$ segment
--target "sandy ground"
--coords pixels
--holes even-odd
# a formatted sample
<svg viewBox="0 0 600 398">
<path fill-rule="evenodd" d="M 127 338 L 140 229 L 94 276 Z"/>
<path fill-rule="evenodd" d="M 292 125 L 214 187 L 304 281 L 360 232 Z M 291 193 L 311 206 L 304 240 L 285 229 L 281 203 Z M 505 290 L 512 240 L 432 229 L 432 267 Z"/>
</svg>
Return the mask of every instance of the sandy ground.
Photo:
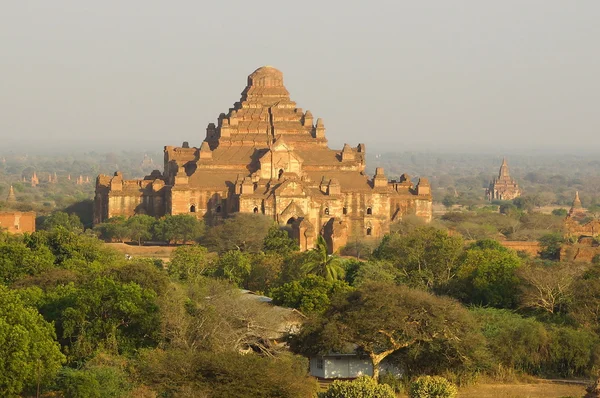
<svg viewBox="0 0 600 398">
<path fill-rule="evenodd" d="M 164 261 L 168 261 L 172 252 L 177 246 L 142 246 L 132 245 L 124 243 L 106 243 L 106 245 L 123 253 L 128 254 L 134 257 L 147 257 L 160 259 Z"/>
<path fill-rule="evenodd" d="M 458 397 L 461 398 L 550 398 L 573 397 L 581 398 L 585 393 L 585 387 L 581 385 L 571 385 L 548 383 L 541 383 L 539 384 L 482 384 L 460 390 Z"/>
</svg>

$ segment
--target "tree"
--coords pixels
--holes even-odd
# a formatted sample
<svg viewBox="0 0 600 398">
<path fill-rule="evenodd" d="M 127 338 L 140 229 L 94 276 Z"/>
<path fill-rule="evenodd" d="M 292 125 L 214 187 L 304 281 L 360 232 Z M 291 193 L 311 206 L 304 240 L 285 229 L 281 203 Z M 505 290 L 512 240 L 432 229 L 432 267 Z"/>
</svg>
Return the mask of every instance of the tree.
<svg viewBox="0 0 600 398">
<path fill-rule="evenodd" d="M 402 273 L 402 280 L 412 286 L 433 289 L 443 288 L 453 279 L 458 265 L 458 261 L 463 249 L 463 240 L 459 237 L 449 236 L 446 231 L 431 227 L 420 227 L 406 235 L 393 234 L 385 236 L 378 248 L 374 251 L 373 256 L 378 259 L 387 261 L 395 265 Z"/>
<path fill-rule="evenodd" d="M 210 228 L 202 238 L 201 243 L 211 251 L 222 253 L 233 250 L 255 253 L 260 252 L 263 248 L 264 240 L 273 223 L 272 219 L 262 214 L 258 214 L 236 213 L 232 218 L 228 218 L 221 224 Z"/>
<path fill-rule="evenodd" d="M 56 340 L 54 328 L 33 308 L 27 307 L 16 292 L 0 285 L 0 395 L 7 397 L 16 397 L 25 389 L 32 389 L 38 385 L 42 385 L 52 380 L 59 370 L 65 359 Z"/>
<path fill-rule="evenodd" d="M 335 301 L 323 314 L 306 322 L 299 333 L 291 339 L 292 350 L 308 355 L 316 355 L 331 352 L 344 352 L 348 346 L 356 346 L 358 350 L 369 356 L 373 366 L 373 376 L 376 380 L 379 375 L 379 366 L 382 360 L 400 350 L 435 340 L 440 342 L 461 341 L 468 330 L 474 330 L 474 325 L 467 311 L 452 299 L 434 296 L 428 293 L 403 286 L 380 283 L 365 283 L 356 290 Z M 469 355 L 467 351 L 461 349 L 456 355 L 465 357 Z"/>
<path fill-rule="evenodd" d="M 12 242 L 0 243 L 0 281 L 6 284 L 12 283 L 20 278 L 28 275 L 33 276 L 51 268 L 55 259 L 48 247 L 42 245 L 33 249 L 29 247 L 24 243 L 17 241 Z"/>
<path fill-rule="evenodd" d="M 215 276 L 223 278 L 232 282 L 238 286 L 241 286 L 243 281 L 249 276 L 251 269 L 251 264 L 249 255 L 245 253 L 236 250 L 232 250 L 221 255 L 215 265 Z"/>
<path fill-rule="evenodd" d="M 61 326 L 63 330 L 63 338 L 70 342 L 72 359 L 83 359 L 92 356 L 100 347 L 110 353 L 115 354 L 132 351 L 137 348 L 154 345 L 157 341 L 158 317 L 156 299 L 156 294 L 153 290 L 141 288 L 136 282 L 122 283 L 106 277 L 98 277 L 86 283 L 75 290 L 72 301 L 67 301 L 60 314 Z"/>
<path fill-rule="evenodd" d="M 94 226 L 94 230 L 98 234 L 100 238 L 110 242 L 112 241 L 123 242 L 127 237 L 129 233 L 127 225 L 127 219 L 123 216 L 118 216 L 110 218 L 104 222 Z"/>
<path fill-rule="evenodd" d="M 560 257 L 560 251 L 564 240 L 563 236 L 559 233 L 550 233 L 545 235 L 538 239 L 540 246 L 540 256 L 542 259 L 553 260 L 558 260 Z"/>
<path fill-rule="evenodd" d="M 139 214 L 131 217 L 127 220 L 126 225 L 128 232 L 128 237 L 133 241 L 137 241 L 140 246 L 141 242 L 152 238 L 152 230 L 153 224 L 157 221 L 152 217 L 147 215 Z"/>
<path fill-rule="evenodd" d="M 314 397 L 318 389 L 316 381 L 307 374 L 308 366 L 305 359 L 290 355 L 282 355 L 275 358 L 267 358 L 253 354 L 242 355 L 236 352 L 227 351 L 219 353 L 202 351 L 198 352 L 177 350 L 144 350 L 136 364 L 136 369 L 141 379 L 161 396 L 171 396 L 178 397 L 191 396 L 200 398 L 211 397 L 228 398 L 251 397 L 277 398 L 286 397 Z"/>
<path fill-rule="evenodd" d="M 583 269 L 575 264 L 567 263 L 559 263 L 548 265 L 537 263 L 531 263 L 519 269 L 518 274 L 524 283 L 521 299 L 521 306 L 543 311 L 552 314 L 559 312 L 566 313 L 569 305 L 572 301 L 575 293 L 574 288 L 577 278 L 583 273 Z"/>
<path fill-rule="evenodd" d="M 281 273 L 284 259 L 281 255 L 271 252 L 267 253 L 261 253 L 251 256 L 251 271 L 244 283 L 244 287 L 252 291 L 265 292 L 275 285 Z"/>
<path fill-rule="evenodd" d="M 306 272 L 321 276 L 328 280 L 333 280 L 342 279 L 344 275 L 344 269 L 342 265 L 342 259 L 335 254 L 331 255 L 328 254 L 328 247 L 326 242 L 323 237 L 319 235 L 316 246 L 307 254 L 304 266 Z"/>
<path fill-rule="evenodd" d="M 298 251 L 299 247 L 297 243 L 292 239 L 290 237 L 287 231 L 278 227 L 277 225 L 272 225 L 269 229 L 267 234 L 264 239 L 263 244 L 263 249 L 265 253 L 275 253 L 280 255 L 285 256 L 292 252 Z"/>
<path fill-rule="evenodd" d="M 568 215 L 568 211 L 566 209 L 562 208 L 557 208 L 559 209 L 553 209 L 551 213 L 552 215 L 564 218 L 565 217 Z"/>
<path fill-rule="evenodd" d="M 521 264 L 521 260 L 516 253 L 501 246 L 494 247 L 490 241 L 485 241 L 474 245 L 465 252 L 457 272 L 457 280 L 453 290 L 454 295 L 467 303 L 504 308 L 514 308 L 517 303 L 519 280 L 515 272 Z"/>
<path fill-rule="evenodd" d="M 198 245 L 194 245 L 190 246 L 180 246 L 173 251 L 168 267 L 168 274 L 180 280 L 189 281 L 196 281 L 199 277 L 208 275 L 213 272 L 213 261 L 206 248 Z"/>
<path fill-rule="evenodd" d="M 270 290 L 269 294 L 273 299 L 275 304 L 297 309 L 304 313 L 324 312 L 330 304 L 332 297 L 338 294 L 347 293 L 353 289 L 345 282 L 337 280 L 327 280 L 322 277 L 314 275 L 307 275 L 304 279 L 287 283 L 279 287 Z"/>
<path fill-rule="evenodd" d="M 155 235 L 161 239 L 170 242 L 181 242 L 185 244 L 190 241 L 198 240 L 202 235 L 204 231 L 204 222 L 189 214 L 180 214 L 178 215 L 168 215 L 157 221 L 154 227 Z"/>
<path fill-rule="evenodd" d="M 64 228 L 71 232 L 82 232 L 84 227 L 79 218 L 76 214 L 68 214 L 64 212 L 59 211 L 51 213 L 49 216 L 44 217 L 40 229 L 50 231 L 54 229 L 59 226 Z"/>
</svg>

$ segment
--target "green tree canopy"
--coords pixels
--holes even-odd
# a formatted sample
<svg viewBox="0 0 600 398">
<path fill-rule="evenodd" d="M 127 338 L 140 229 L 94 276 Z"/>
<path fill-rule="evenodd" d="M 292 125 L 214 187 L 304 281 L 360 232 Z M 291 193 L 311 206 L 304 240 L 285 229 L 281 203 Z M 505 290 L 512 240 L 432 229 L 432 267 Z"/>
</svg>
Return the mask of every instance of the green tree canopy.
<svg viewBox="0 0 600 398">
<path fill-rule="evenodd" d="M 206 248 L 198 245 L 185 245 L 177 248 L 172 252 L 170 261 L 168 267 L 168 274 L 180 280 L 194 281 L 198 279 L 199 277 L 208 275 L 213 272 L 213 261 Z"/>
<path fill-rule="evenodd" d="M 161 219 L 156 221 L 154 227 L 154 231 L 157 238 L 170 242 L 180 242 L 185 244 L 190 241 L 198 240 L 204 232 L 204 223 L 202 220 L 198 220 L 195 216 L 187 214 L 181 214 L 177 215 L 168 215 Z"/>
<path fill-rule="evenodd" d="M 0 394 L 4 397 L 16 397 L 25 389 L 32 389 L 39 382 L 44 384 L 49 382 L 56 375 L 65 359 L 56 341 L 54 328 L 33 308 L 27 307 L 16 292 L 8 290 L 6 287 L 0 286 Z"/>
<path fill-rule="evenodd" d="M 280 255 L 285 256 L 292 252 L 298 251 L 299 247 L 297 243 L 292 239 L 290 237 L 287 231 L 283 229 L 276 225 L 272 225 L 269 229 L 267 234 L 264 239 L 263 244 L 263 251 L 266 253 L 275 253 Z"/>
<path fill-rule="evenodd" d="M 275 304 L 297 309 L 304 313 L 324 312 L 330 304 L 333 295 L 346 293 L 352 289 L 346 282 L 337 280 L 328 280 L 322 277 L 314 275 L 308 275 L 303 279 L 287 283 L 279 287 L 270 290 L 269 294 L 273 299 Z"/>
<path fill-rule="evenodd" d="M 465 252 L 457 271 L 457 280 L 453 295 L 467 303 L 502 308 L 514 308 L 518 302 L 519 287 L 520 281 L 516 273 L 521 264 L 521 260 L 516 253 L 501 246 L 496 246 L 488 241 L 475 244 Z"/>
<path fill-rule="evenodd" d="M 414 287 L 437 289 L 446 285 L 454 276 L 458 265 L 458 261 L 463 249 L 463 240 L 459 237 L 449 236 L 447 232 L 433 227 L 420 227 L 405 235 L 393 234 L 385 236 L 378 248 L 373 253 L 375 258 L 387 261 L 395 265 L 402 273 L 402 280 Z"/>
<path fill-rule="evenodd" d="M 478 340 L 466 336 L 476 327 L 468 312 L 455 301 L 449 298 L 438 297 L 422 291 L 386 283 L 365 283 L 355 290 L 337 300 L 321 315 L 306 322 L 300 332 L 291 341 L 292 348 L 298 352 L 308 355 L 323 354 L 329 352 L 344 352 L 353 346 L 368 355 L 373 365 L 374 372 L 373 377 L 377 379 L 381 361 L 395 352 L 421 344 L 435 342 L 441 345 L 463 341 L 472 343 Z M 470 354 L 469 349 L 458 344 L 454 352 L 458 358 L 467 358 Z"/>
<path fill-rule="evenodd" d="M 59 226 L 64 228 L 72 232 L 83 232 L 83 225 L 79 218 L 76 214 L 70 214 L 60 211 L 51 213 L 50 215 L 44 217 L 41 224 L 41 229 L 44 230 L 50 231 L 54 229 Z"/>
<path fill-rule="evenodd" d="M 259 214 L 236 213 L 233 217 L 227 219 L 221 224 L 208 229 L 201 242 L 205 246 L 211 251 L 222 253 L 233 250 L 255 253 L 260 252 L 263 248 L 264 240 L 273 224 L 273 220 L 265 215 Z"/>
</svg>

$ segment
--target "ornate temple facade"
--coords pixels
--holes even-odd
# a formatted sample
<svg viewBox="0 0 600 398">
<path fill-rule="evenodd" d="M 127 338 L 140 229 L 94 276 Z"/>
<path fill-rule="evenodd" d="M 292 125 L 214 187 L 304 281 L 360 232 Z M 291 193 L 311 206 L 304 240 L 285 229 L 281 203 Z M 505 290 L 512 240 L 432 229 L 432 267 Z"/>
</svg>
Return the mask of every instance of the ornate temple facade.
<svg viewBox="0 0 600 398">
<path fill-rule="evenodd" d="M 486 196 L 489 201 L 496 200 L 511 200 L 521 195 L 521 192 L 516 180 L 510 177 L 509 170 L 506 160 L 504 158 L 501 166 L 498 177 L 493 180 L 486 191 Z"/>
<path fill-rule="evenodd" d="M 181 147 L 165 146 L 164 151 L 164 172 L 156 170 L 143 179 L 127 180 L 118 172 L 113 176 L 99 175 L 96 182 L 95 224 L 118 215 L 129 216 L 140 213 L 159 217 L 169 214 L 192 214 L 212 225 L 237 212 L 266 214 L 281 225 L 289 227 L 303 250 L 312 249 L 319 234 L 325 238 L 332 252 L 345 245 L 350 237 L 362 238 L 379 237 L 388 232 L 390 223 L 407 214 L 414 214 L 428 221 L 432 218 L 432 197 L 428 179 L 422 178 L 415 185 L 407 174 L 390 182 L 380 167 L 372 178 L 365 173 L 365 147 L 362 143 L 354 147 L 344 144 L 342 151 L 328 148 L 323 121 L 297 107 L 284 86 L 282 72 L 267 65 L 258 69 L 249 76 L 239 102 L 219 116 L 217 124 L 209 123 L 206 132 L 206 137 L 199 147 L 190 147 L 186 141 Z"/>
</svg>

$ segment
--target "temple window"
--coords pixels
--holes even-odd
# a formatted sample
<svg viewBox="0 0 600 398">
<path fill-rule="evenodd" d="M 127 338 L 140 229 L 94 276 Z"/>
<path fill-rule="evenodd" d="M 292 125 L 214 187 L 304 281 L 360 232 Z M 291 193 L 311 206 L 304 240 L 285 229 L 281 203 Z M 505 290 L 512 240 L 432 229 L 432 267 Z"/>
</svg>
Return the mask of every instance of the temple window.
<svg viewBox="0 0 600 398">
<path fill-rule="evenodd" d="M 196 213 L 196 207 L 195 205 L 191 205 L 190 208 L 190 212 L 194 213 L 195 211 Z"/>
<path fill-rule="evenodd" d="M 327 215 L 329 215 L 330 214 L 329 209 L 327 206 L 324 210 L 324 214 Z"/>
<path fill-rule="evenodd" d="M 345 216 L 348 212 L 348 211 L 347 207 L 343 207 L 343 213 Z"/>
<path fill-rule="evenodd" d="M 284 170 L 282 169 L 280 169 L 278 173 L 278 178 L 281 178 L 282 174 L 283 176 Z"/>
<path fill-rule="evenodd" d="M 372 229 L 371 227 L 367 227 L 366 231 L 366 235 L 369 236 L 373 235 L 372 234 Z"/>
<path fill-rule="evenodd" d="M 370 207 L 369 206 L 366 210 L 366 214 L 368 215 L 372 215 L 372 208 Z"/>
</svg>

